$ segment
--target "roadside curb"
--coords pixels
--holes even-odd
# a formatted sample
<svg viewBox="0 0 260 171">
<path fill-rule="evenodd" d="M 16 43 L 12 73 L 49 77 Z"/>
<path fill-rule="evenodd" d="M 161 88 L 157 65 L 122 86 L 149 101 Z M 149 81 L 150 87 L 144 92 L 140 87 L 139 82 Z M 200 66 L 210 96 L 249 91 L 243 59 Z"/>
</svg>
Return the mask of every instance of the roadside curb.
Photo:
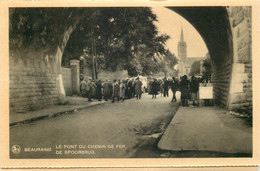
<svg viewBox="0 0 260 171">
<path fill-rule="evenodd" d="M 170 121 L 166 127 L 162 135 L 161 135 L 159 140 L 157 144 L 157 148 L 161 150 L 169 150 L 167 149 L 161 148 L 161 144 L 162 138 L 163 138 L 167 135 L 164 134 L 168 134 L 167 128 L 168 129 L 171 125 L 171 124 L 175 118 L 175 117 L 179 110 L 182 106 L 181 107 L 181 102 L 179 101 L 180 102 L 176 102 L 178 103 L 177 108 L 177 109 L 174 114 Z"/>
<path fill-rule="evenodd" d="M 105 103 L 103 102 L 101 103 L 99 103 L 85 106 L 72 109 L 71 109 L 64 111 L 54 113 L 50 114 L 46 114 L 46 115 L 39 116 L 32 118 L 20 121 L 9 123 L 10 128 L 11 126 L 15 126 L 20 124 L 24 124 L 40 120 L 47 118 L 49 118 L 59 116 L 67 113 L 74 112 L 76 110 L 82 110 L 88 108 L 94 107 Z"/>
</svg>

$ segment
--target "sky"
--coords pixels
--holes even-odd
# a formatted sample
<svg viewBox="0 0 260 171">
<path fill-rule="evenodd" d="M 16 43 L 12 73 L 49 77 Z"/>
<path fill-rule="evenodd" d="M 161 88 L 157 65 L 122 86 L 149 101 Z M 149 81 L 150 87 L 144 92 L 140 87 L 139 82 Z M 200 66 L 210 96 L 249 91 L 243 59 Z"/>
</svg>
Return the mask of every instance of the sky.
<svg viewBox="0 0 260 171">
<path fill-rule="evenodd" d="M 187 57 L 204 57 L 208 51 L 208 50 L 202 38 L 195 28 L 185 19 L 181 16 L 173 11 L 166 8 L 157 6 L 158 7 L 152 7 L 152 9 L 153 13 L 157 15 L 158 22 L 155 22 L 158 28 L 160 34 L 164 33 L 167 34 L 171 37 L 167 42 L 167 46 L 170 50 L 173 53 L 177 56 L 178 55 L 178 51 L 177 47 L 180 40 L 181 30 L 181 28 L 183 28 L 184 36 L 184 41 L 186 41 L 187 47 Z"/>
</svg>

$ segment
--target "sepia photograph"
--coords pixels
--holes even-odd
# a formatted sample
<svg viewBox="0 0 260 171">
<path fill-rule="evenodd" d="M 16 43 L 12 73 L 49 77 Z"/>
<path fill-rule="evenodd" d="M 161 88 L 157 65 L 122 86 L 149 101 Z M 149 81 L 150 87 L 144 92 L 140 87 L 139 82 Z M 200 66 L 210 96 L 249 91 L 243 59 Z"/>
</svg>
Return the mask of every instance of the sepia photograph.
<svg viewBox="0 0 260 171">
<path fill-rule="evenodd" d="M 163 158 L 196 157 L 252 157 L 252 97 L 251 6 L 199 7 L 132 7 L 22 8 L 9 8 L 9 60 L 10 154 L 10 158 Z"/>
<path fill-rule="evenodd" d="M 154 2 L 131 5 L 124 4 L 94 5 L 88 4 L 58 3 L 52 6 L 42 2 L 9 4 L 4 9 L 6 21 L 0 28 L 5 35 L 0 44 L 0 51 L 6 47 L 6 58 L 4 83 L 1 96 L 5 113 L 1 119 L 4 130 L 4 140 L 0 147 L 5 151 L 1 154 L 8 161 L 8 165 L 29 166 L 44 166 L 53 159 L 49 166 L 102 166 L 150 166 L 189 165 L 189 161 L 217 166 L 215 163 L 221 163 L 225 166 L 232 166 L 232 160 L 250 165 L 259 161 L 259 153 L 256 149 L 259 144 L 256 134 L 259 129 L 259 118 L 256 111 L 256 63 L 259 63 L 256 48 L 258 42 L 256 31 L 256 5 L 248 3 L 240 4 L 190 4 Z M 75 161 L 86 161 L 81 163 Z"/>
</svg>

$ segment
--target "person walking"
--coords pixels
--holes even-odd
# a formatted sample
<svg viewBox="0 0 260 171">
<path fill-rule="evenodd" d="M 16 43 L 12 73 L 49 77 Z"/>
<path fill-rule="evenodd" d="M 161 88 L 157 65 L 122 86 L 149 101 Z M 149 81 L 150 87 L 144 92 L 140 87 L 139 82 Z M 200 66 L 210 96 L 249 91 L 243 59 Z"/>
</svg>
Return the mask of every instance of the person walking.
<svg viewBox="0 0 260 171">
<path fill-rule="evenodd" d="M 137 77 L 135 83 L 134 82 L 135 92 L 137 99 L 141 99 L 142 91 L 142 83 L 139 79 L 139 77 Z"/>
<path fill-rule="evenodd" d="M 188 103 L 188 101 L 190 97 L 190 92 L 189 88 L 190 84 L 189 80 L 187 80 L 187 75 L 184 75 L 182 78 L 182 79 L 180 83 L 181 94 L 181 98 L 182 106 L 189 106 Z"/>
<path fill-rule="evenodd" d="M 115 80 L 114 79 L 113 87 L 112 102 L 113 104 L 115 99 L 116 98 L 119 103 L 119 94 L 120 88 L 118 82 Z"/>
<path fill-rule="evenodd" d="M 132 98 L 132 87 L 131 89 L 132 85 L 132 81 L 129 79 L 128 79 L 126 84 L 127 84 L 126 88 L 128 93 L 127 94 L 127 98 L 130 99 Z"/>
<path fill-rule="evenodd" d="M 119 81 L 119 85 L 120 89 L 119 92 L 119 96 L 122 101 L 124 101 L 125 97 L 125 87 L 126 89 L 124 81 Z"/>
<path fill-rule="evenodd" d="M 87 93 L 86 89 L 87 87 L 87 82 L 84 80 L 82 80 L 80 84 L 80 89 L 81 87 L 80 91 L 82 96 L 85 97 L 86 97 Z"/>
<path fill-rule="evenodd" d="M 105 82 L 103 84 L 103 95 L 106 102 L 109 98 L 110 96 L 110 87 L 109 83 L 107 79 L 105 79 Z"/>
<path fill-rule="evenodd" d="M 163 93 L 165 98 L 167 96 L 168 98 L 169 94 L 168 95 L 169 87 L 169 82 L 166 77 L 163 79 Z"/>
<path fill-rule="evenodd" d="M 191 99 L 192 103 L 193 101 L 192 105 L 195 106 L 196 105 L 195 101 L 197 101 L 197 95 L 199 88 L 199 84 L 195 77 L 193 76 L 192 76 L 190 84 Z"/>
<path fill-rule="evenodd" d="M 109 99 L 112 99 L 113 95 L 113 83 L 109 80 L 108 82 L 110 94 L 109 95 Z"/>
<path fill-rule="evenodd" d="M 82 82 L 83 80 L 85 84 L 86 82 L 84 79 L 84 78 L 83 74 L 80 74 L 80 90 L 81 95 L 83 95 L 84 96 L 82 92 L 83 92 L 82 89 L 82 85 L 85 86 L 82 84 L 81 83 L 84 83 Z M 85 93 L 85 90 L 84 91 Z"/>
<path fill-rule="evenodd" d="M 172 77 L 172 82 L 171 80 L 170 86 L 173 94 L 172 101 L 172 102 L 176 102 L 177 101 L 176 96 L 176 91 L 178 90 L 179 84 L 178 80 L 174 77 Z"/>
<path fill-rule="evenodd" d="M 125 87 L 125 98 L 128 99 L 129 99 L 129 90 L 128 85 L 129 79 L 127 79 L 124 81 Z"/>
<path fill-rule="evenodd" d="M 155 77 L 151 83 L 151 89 L 152 99 L 156 99 L 156 94 L 157 96 L 159 89 L 160 91 L 160 85 L 156 78 Z"/>
<path fill-rule="evenodd" d="M 92 101 L 93 96 L 94 94 L 93 95 L 94 89 L 93 91 L 94 87 L 94 83 L 90 78 L 87 82 L 86 86 L 86 90 L 88 97 L 88 101 Z"/>
<path fill-rule="evenodd" d="M 98 80 L 96 83 L 96 96 L 99 101 L 103 100 L 102 99 L 102 85 L 101 80 Z"/>
</svg>

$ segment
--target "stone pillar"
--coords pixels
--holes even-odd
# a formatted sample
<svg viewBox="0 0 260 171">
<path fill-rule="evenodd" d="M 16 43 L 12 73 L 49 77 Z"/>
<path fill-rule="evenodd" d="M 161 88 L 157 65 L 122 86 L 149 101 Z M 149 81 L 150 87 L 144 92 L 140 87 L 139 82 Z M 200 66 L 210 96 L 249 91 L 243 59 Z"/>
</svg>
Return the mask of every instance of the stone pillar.
<svg viewBox="0 0 260 171">
<path fill-rule="evenodd" d="M 244 71 L 244 64 L 240 63 L 233 63 L 232 69 L 231 82 L 230 81 L 229 97 L 227 107 L 230 110 L 239 106 L 247 102 L 246 94 L 245 94 L 243 89 L 244 87 L 244 83 L 246 83 L 248 81 L 246 72 L 245 74 Z"/>
<path fill-rule="evenodd" d="M 252 69 L 251 71 L 252 65 L 251 42 L 252 44 L 251 36 L 252 38 L 251 29 L 251 7 L 231 7 L 229 12 L 230 18 L 230 24 L 232 29 L 233 41 L 233 56 L 232 73 L 231 77 L 229 93 L 229 97 L 227 107 L 230 110 L 244 106 L 249 106 L 252 102 Z"/>
<path fill-rule="evenodd" d="M 80 80 L 79 76 L 80 78 L 79 67 L 79 60 L 70 60 L 71 71 L 72 87 L 72 93 L 74 94 L 78 94 L 80 91 Z"/>
<path fill-rule="evenodd" d="M 56 86 L 58 90 L 58 94 L 59 104 L 63 104 L 66 103 L 66 95 L 63 84 L 62 76 L 60 73 L 57 77 L 56 82 Z"/>
</svg>

